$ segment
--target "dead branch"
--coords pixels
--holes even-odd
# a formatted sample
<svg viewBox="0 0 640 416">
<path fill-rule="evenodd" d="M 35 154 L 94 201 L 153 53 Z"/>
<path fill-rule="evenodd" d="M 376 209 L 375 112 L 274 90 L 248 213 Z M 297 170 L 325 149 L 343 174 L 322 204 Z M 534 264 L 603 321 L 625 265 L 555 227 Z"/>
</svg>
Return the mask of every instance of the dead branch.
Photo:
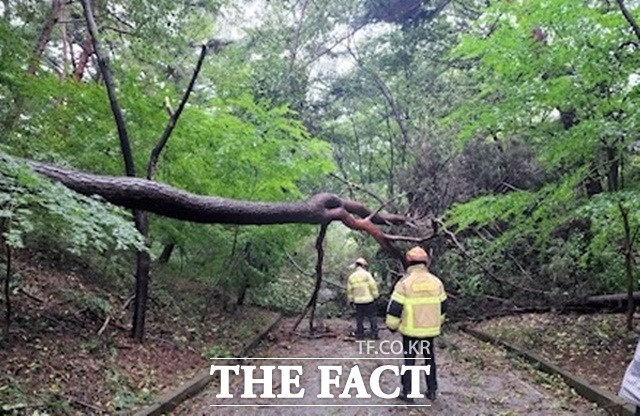
<svg viewBox="0 0 640 416">
<path fill-rule="evenodd" d="M 441 219 L 435 219 L 434 221 L 438 224 L 442 231 L 446 234 L 449 239 L 458 249 L 463 255 L 483 270 L 485 274 L 498 284 L 505 284 L 515 289 L 531 293 L 542 294 L 549 294 L 543 291 L 520 286 L 499 277 L 486 266 L 468 253 L 456 237 L 455 233 L 449 230 Z"/>
<path fill-rule="evenodd" d="M 21 293 L 28 297 L 29 298 L 39 303 L 43 303 L 46 302 L 42 299 L 30 293 L 23 288 L 19 288 L 19 293 Z"/>
<path fill-rule="evenodd" d="M 359 184 L 354 183 L 347 180 L 333 173 L 330 173 L 329 176 L 338 180 L 343 183 L 349 187 L 360 191 L 370 196 L 374 199 L 381 204 L 385 204 L 384 200 L 376 194 L 369 190 L 365 187 Z"/>
<path fill-rule="evenodd" d="M 99 407 L 81 400 L 75 397 L 59 393 L 54 393 L 54 394 L 63 399 L 73 404 L 76 404 L 88 409 L 90 409 L 96 412 L 98 412 L 98 414 L 103 414 L 105 413 L 105 409 Z"/>
<path fill-rule="evenodd" d="M 147 179 L 152 180 L 155 172 L 159 156 L 165 146 L 177 123 L 184 109 L 194 87 L 195 83 L 203 64 L 205 58 L 207 54 L 207 46 L 202 44 L 200 55 L 187 88 L 176 110 L 171 112 L 171 115 L 161 137 L 152 150 L 147 169 Z"/>
<path fill-rule="evenodd" d="M 107 317 L 104 322 L 100 329 L 98 330 L 97 334 L 98 336 L 102 335 L 102 334 L 106 328 L 109 323 L 109 322 L 111 318 L 112 317 L 108 316 Z"/>
<path fill-rule="evenodd" d="M 407 194 L 406 192 L 404 193 L 396 196 L 392 198 L 385 202 L 382 202 L 377 209 L 370 214 L 366 219 L 369 220 L 381 212 L 384 208 L 388 206 L 394 201 L 401 198 L 405 197 Z"/>
</svg>

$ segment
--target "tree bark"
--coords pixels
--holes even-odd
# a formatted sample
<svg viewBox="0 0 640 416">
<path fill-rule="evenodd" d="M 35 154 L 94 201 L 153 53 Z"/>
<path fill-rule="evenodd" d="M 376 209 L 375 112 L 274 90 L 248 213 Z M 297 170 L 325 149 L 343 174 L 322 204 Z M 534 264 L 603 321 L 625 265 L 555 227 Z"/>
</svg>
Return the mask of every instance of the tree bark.
<svg viewBox="0 0 640 416">
<path fill-rule="evenodd" d="M 51 35 L 55 26 L 60 19 L 62 8 L 62 0 L 52 0 L 52 6 L 50 15 L 41 32 L 34 52 L 29 65 L 27 72 L 32 75 L 36 73 L 39 67 L 40 61 L 46 47 L 51 38 Z"/>
<path fill-rule="evenodd" d="M 386 234 L 379 225 L 413 225 L 408 217 L 397 214 L 385 214 L 371 210 L 361 203 L 327 193 L 316 194 L 304 201 L 294 202 L 257 202 L 236 200 L 192 194 L 170 186 L 139 178 L 104 176 L 75 171 L 40 162 L 26 161 L 27 164 L 40 174 L 60 183 L 81 194 L 102 196 L 105 200 L 116 205 L 136 210 L 144 210 L 167 217 L 201 223 L 213 223 L 247 225 L 259 225 L 292 223 L 321 224 L 339 221 L 351 229 L 365 232 L 370 235 L 393 256 L 404 262 L 403 254 L 393 243 L 399 241 L 411 242 L 418 244 L 435 237 L 435 234 L 423 237 L 417 237 Z"/>
<path fill-rule="evenodd" d="M 142 342 L 144 338 L 144 332 L 148 299 L 149 274 L 151 261 L 149 251 L 141 250 L 136 253 L 135 293 L 134 304 L 134 313 L 132 323 L 132 336 L 137 342 Z M 146 211 L 142 210 L 134 210 L 134 217 L 136 228 L 146 240 L 148 233 L 148 215 Z"/>
<path fill-rule="evenodd" d="M 12 310 L 10 294 L 10 281 L 12 274 L 12 255 L 11 246 L 5 243 L 6 259 L 6 273 L 4 285 L 4 293 L 6 305 L 4 327 L 5 339 L 7 342 L 10 338 L 9 330 L 12 317 Z"/>
<path fill-rule="evenodd" d="M 115 93 L 115 86 L 109 65 L 108 57 L 102 53 L 101 47 L 97 35 L 98 31 L 90 4 L 90 0 L 81 0 L 88 29 L 93 47 L 98 63 L 99 68 L 105 83 L 110 105 L 117 128 L 121 151 L 123 157 L 127 176 L 136 176 L 134 161 L 125 121 L 123 114 Z"/>
<path fill-rule="evenodd" d="M 633 238 L 631 235 L 631 229 L 629 219 L 629 209 L 625 207 L 621 201 L 618 206 L 620 211 L 623 223 L 624 235 L 625 270 L 627 279 L 627 331 L 633 331 L 633 317 L 635 310 L 635 305 L 633 289 L 634 289 L 633 268 Z"/>
<path fill-rule="evenodd" d="M 154 176 L 160 154 L 166 145 L 168 140 L 172 133 L 188 101 L 195 84 L 197 78 L 200 72 L 208 50 L 206 45 L 201 45 L 201 52 L 197 63 L 187 88 L 176 111 L 171 113 L 169 120 L 160 138 L 152 150 L 147 168 L 147 179 L 152 180 Z"/>
<path fill-rule="evenodd" d="M 136 258 L 136 294 L 134 306 L 134 313 L 132 331 L 132 335 L 135 340 L 142 342 L 144 337 L 144 331 L 146 319 L 146 307 L 148 299 L 148 290 L 150 275 L 149 276 L 151 262 L 150 255 L 147 251 L 138 251 Z M 171 114 L 168 122 L 160 138 L 152 150 L 147 167 L 147 180 L 153 180 L 159 157 L 173 131 L 194 87 L 197 78 L 207 53 L 207 46 L 203 44 L 199 59 L 186 91 L 184 94 L 177 110 Z M 143 209 L 134 210 L 136 227 L 145 239 L 148 237 L 148 212 Z"/>
<path fill-rule="evenodd" d="M 614 192 L 619 190 L 619 161 L 618 152 L 615 147 L 606 147 L 607 163 L 607 183 L 609 192 Z"/>
<path fill-rule="evenodd" d="M 359 202 L 343 199 L 333 194 L 319 193 L 302 202 L 258 202 L 237 200 L 192 194 L 167 185 L 139 178 L 99 175 L 81 172 L 40 162 L 27 161 L 28 165 L 38 173 L 62 184 L 83 195 L 99 195 L 112 204 L 132 209 L 140 209 L 171 218 L 201 223 L 213 223 L 251 225 L 294 223 L 319 224 L 342 219 L 344 215 L 352 214 L 365 218 L 373 212 Z M 385 224 L 404 225 L 410 221 L 405 216 L 396 214 L 375 214 L 370 221 L 378 225 Z"/>
<path fill-rule="evenodd" d="M 323 276 L 322 270 L 324 255 L 324 250 L 323 245 L 328 225 L 326 224 L 322 224 L 316 241 L 317 259 L 315 270 L 315 278 L 316 276 L 314 291 L 312 297 L 312 302 L 309 324 L 310 335 L 314 333 L 314 325 L 315 313 L 319 291 L 320 290 Z"/>
<path fill-rule="evenodd" d="M 75 65 L 73 76 L 74 81 L 78 82 L 81 81 L 90 58 L 93 53 L 93 48 L 92 44 L 91 37 L 87 37 L 81 44 L 82 52 Z"/>
<path fill-rule="evenodd" d="M 617 304 L 621 304 L 627 301 L 629 297 L 629 291 L 624 293 L 603 295 L 592 296 L 585 298 L 584 304 L 588 306 L 599 307 L 597 306 L 605 307 L 609 307 L 614 306 Z M 635 291 L 630 294 L 634 300 L 640 300 L 640 291 Z"/>
</svg>

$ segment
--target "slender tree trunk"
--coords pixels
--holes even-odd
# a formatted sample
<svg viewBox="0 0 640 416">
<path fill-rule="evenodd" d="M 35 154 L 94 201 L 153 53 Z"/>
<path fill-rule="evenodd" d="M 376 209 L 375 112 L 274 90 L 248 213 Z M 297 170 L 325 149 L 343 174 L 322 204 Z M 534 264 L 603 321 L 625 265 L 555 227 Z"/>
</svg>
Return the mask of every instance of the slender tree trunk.
<svg viewBox="0 0 640 416">
<path fill-rule="evenodd" d="M 241 306 L 244 304 L 246 296 L 249 286 L 245 280 L 242 285 L 236 302 L 236 306 Z"/>
<path fill-rule="evenodd" d="M 322 279 L 322 270 L 324 255 L 324 250 L 323 245 L 327 230 L 328 224 L 322 224 L 316 241 L 317 259 L 315 270 L 316 272 L 316 279 L 314 291 L 312 297 L 312 302 L 310 318 L 309 322 L 309 326 L 310 334 L 313 334 L 314 330 L 314 325 L 315 313 L 319 291 L 321 287 Z"/>
<path fill-rule="evenodd" d="M 139 342 L 143 342 L 146 317 L 146 307 L 148 299 L 149 274 L 151 261 L 149 251 L 137 251 L 136 262 L 136 293 L 133 322 L 132 335 L 135 340 Z M 207 46 L 202 46 L 200 57 L 189 84 L 177 110 L 172 112 L 168 122 L 160 138 L 152 150 L 147 167 L 147 180 L 153 180 L 159 157 L 173 131 L 191 93 L 207 52 Z M 136 210 L 134 213 L 136 223 L 136 227 L 143 237 L 148 238 L 148 211 Z"/>
<path fill-rule="evenodd" d="M 79 57 L 75 65 L 73 76 L 74 81 L 78 82 L 81 81 L 90 58 L 93 52 L 93 48 L 90 36 L 81 42 L 81 45 L 82 52 Z"/>
<path fill-rule="evenodd" d="M 131 147 L 125 120 L 116 96 L 116 91 L 109 64 L 108 56 L 102 53 L 100 44 L 97 37 L 98 31 L 91 5 L 90 0 L 81 0 L 94 52 L 96 56 L 101 75 L 103 76 L 111 108 L 116 125 L 126 172 L 127 176 L 136 177 L 136 171 Z M 132 336 L 137 342 L 143 342 L 144 328 L 148 290 L 150 263 L 150 255 L 146 250 L 137 252 L 136 261 L 136 295 L 134 309 Z M 184 108 L 192 90 L 207 52 L 207 46 L 202 44 L 202 50 L 191 80 L 178 108 L 171 116 L 163 132 L 161 137 L 152 150 L 147 168 L 147 179 L 152 180 L 160 154 L 167 142 Z M 148 214 L 144 209 L 136 208 L 134 214 L 136 228 L 146 238 L 148 234 Z"/>
<path fill-rule="evenodd" d="M 35 74 L 39 66 L 42 55 L 47 45 L 51 38 L 51 35 L 55 26 L 60 19 L 62 7 L 62 0 L 52 0 L 52 5 L 50 15 L 41 32 L 34 52 L 32 56 L 31 61 L 27 70 L 29 74 Z"/>
<path fill-rule="evenodd" d="M 351 119 L 352 123 L 352 127 L 356 146 L 356 151 L 358 170 L 359 175 L 360 179 L 360 183 L 365 184 L 365 181 L 363 167 L 361 147 L 360 141 L 360 137 L 357 131 L 356 123 L 353 117 Z"/>
<path fill-rule="evenodd" d="M 606 147 L 607 161 L 607 180 L 608 188 L 610 192 L 616 192 L 619 188 L 619 158 L 617 149 L 614 147 Z"/>
<path fill-rule="evenodd" d="M 639 41 L 640 39 L 640 27 L 634 18 L 624 4 L 624 0 L 616 0 L 617 5 L 618 4 L 619 8 L 627 21 L 633 30 Z"/>
<path fill-rule="evenodd" d="M 158 263 L 163 264 L 167 264 L 173 252 L 175 247 L 175 243 L 172 242 L 165 245 L 161 254 L 158 259 Z"/>
<path fill-rule="evenodd" d="M 6 273 L 4 285 L 4 293 L 6 305 L 4 326 L 5 340 L 9 340 L 10 336 L 9 332 L 12 315 L 12 308 L 10 295 L 10 282 L 12 274 L 12 266 L 11 262 L 12 258 L 12 254 L 11 247 L 7 244 L 5 244 L 6 256 Z"/>
<path fill-rule="evenodd" d="M 135 291 L 133 323 L 132 328 L 132 337 L 139 342 L 143 342 L 146 316 L 146 311 L 148 300 L 149 273 L 151 260 L 149 252 L 145 250 L 137 251 L 136 258 Z M 134 212 L 136 227 L 141 234 L 146 238 L 148 233 L 148 214 L 146 211 L 136 210 Z"/>
<path fill-rule="evenodd" d="M 627 329 L 632 332 L 633 328 L 633 317 L 635 310 L 635 303 L 633 293 L 634 289 L 633 268 L 633 238 L 631 235 L 631 230 L 629 220 L 629 209 L 623 206 L 621 202 L 619 204 L 619 208 L 623 222 L 624 234 L 624 244 L 625 264 L 625 268 L 627 280 Z"/>
<path fill-rule="evenodd" d="M 328 223 L 322 223 L 318 236 L 316 240 L 317 260 L 315 269 L 316 273 L 315 274 L 316 280 L 314 290 L 309 300 L 302 313 L 296 322 L 293 327 L 293 331 L 295 331 L 308 312 L 311 310 L 311 314 L 309 323 L 310 333 L 313 333 L 313 324 L 318 294 L 322 283 L 322 264 L 324 255 L 323 242 L 327 232 Z"/>
<path fill-rule="evenodd" d="M 388 192 L 387 194 L 390 199 L 394 194 L 394 184 L 395 180 L 394 176 L 395 172 L 395 154 L 394 156 L 395 147 L 394 136 L 390 124 L 389 118 L 385 116 L 385 122 L 389 139 L 389 161 L 388 176 L 387 180 L 388 184 Z"/>
<path fill-rule="evenodd" d="M 62 49 L 63 65 L 60 78 L 63 82 L 69 73 L 70 64 L 69 56 L 69 52 L 72 47 L 69 41 L 66 24 L 63 23 L 61 26 L 62 40 Z M 67 15 L 65 6 L 66 2 L 62 2 L 61 5 L 60 18 L 63 22 L 65 20 Z"/>
</svg>

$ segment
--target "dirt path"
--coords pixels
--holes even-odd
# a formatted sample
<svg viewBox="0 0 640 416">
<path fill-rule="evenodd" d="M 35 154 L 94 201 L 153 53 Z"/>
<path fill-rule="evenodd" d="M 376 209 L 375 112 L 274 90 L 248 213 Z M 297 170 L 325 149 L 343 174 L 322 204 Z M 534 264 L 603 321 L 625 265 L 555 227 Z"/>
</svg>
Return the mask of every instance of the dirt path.
<svg viewBox="0 0 640 416">
<path fill-rule="evenodd" d="M 399 355 L 383 355 L 368 354 L 353 340 L 346 336 L 352 329 L 351 323 L 343 320 L 333 320 L 325 322 L 334 336 L 312 340 L 301 338 L 293 340 L 287 334 L 292 321 L 287 319 L 278 329 L 271 344 L 258 353 L 262 358 L 331 358 L 320 360 L 261 360 L 257 358 L 241 361 L 245 365 L 302 365 L 301 387 L 305 388 L 304 399 L 239 399 L 244 390 L 242 376 L 231 381 L 230 393 L 235 397 L 230 399 L 219 399 L 214 396 L 221 390 L 215 383 L 197 397 L 183 404 L 175 413 L 182 415 L 324 415 L 496 415 L 602 415 L 606 414 L 589 403 L 577 397 L 560 382 L 543 376 L 505 356 L 504 352 L 461 333 L 449 333 L 439 338 L 436 344 L 436 358 L 438 365 L 439 397 L 433 403 L 424 398 L 415 400 L 415 406 L 409 407 L 397 399 L 381 399 L 374 395 L 369 399 L 338 399 L 352 367 L 357 364 L 370 393 L 368 381 L 373 370 L 382 365 L 401 365 L 401 361 L 391 359 Z M 317 399 L 320 389 L 320 372 L 317 365 L 337 365 L 343 367 L 340 388 L 331 388 L 336 399 Z M 383 392 L 392 392 L 399 384 L 399 379 L 388 370 L 382 373 L 380 384 Z M 383 351 L 400 344 L 389 344 L 401 337 L 382 330 Z M 274 394 L 280 393 L 279 372 L 274 372 Z M 249 407 L 210 407 L 230 404 L 252 405 Z M 292 407 L 266 407 L 266 405 L 287 404 Z M 262 391 L 259 385 L 254 391 L 258 396 Z M 259 371 L 255 377 L 263 377 Z M 356 389 L 350 391 L 355 396 Z"/>
</svg>

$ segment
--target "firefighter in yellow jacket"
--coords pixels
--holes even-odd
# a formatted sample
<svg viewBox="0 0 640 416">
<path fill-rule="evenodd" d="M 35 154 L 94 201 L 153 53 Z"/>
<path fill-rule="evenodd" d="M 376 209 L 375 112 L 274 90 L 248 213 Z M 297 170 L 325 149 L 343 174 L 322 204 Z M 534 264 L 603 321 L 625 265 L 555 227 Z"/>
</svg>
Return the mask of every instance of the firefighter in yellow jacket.
<svg viewBox="0 0 640 416">
<path fill-rule="evenodd" d="M 356 339 L 364 339 L 364 320 L 366 316 L 370 323 L 371 335 L 373 339 L 378 339 L 378 328 L 374 301 L 378 298 L 379 294 L 377 285 L 371 274 L 367 271 L 368 263 L 364 258 L 358 258 L 355 263 L 356 265 L 356 271 L 349 276 L 347 283 L 347 293 L 349 302 L 355 304 L 357 325 L 356 334 Z"/>
<path fill-rule="evenodd" d="M 416 355 L 422 353 L 425 359 L 425 365 L 430 365 L 430 370 L 427 376 L 427 398 L 433 401 L 436 397 L 437 385 L 436 366 L 433 339 L 440 334 L 441 326 L 444 321 L 446 312 L 446 294 L 441 280 L 427 270 L 428 257 L 425 251 L 420 247 L 414 247 L 405 254 L 408 266 L 406 275 L 396 284 L 387 309 L 386 322 L 387 327 L 393 332 L 399 330 L 402 335 L 405 365 L 415 365 Z M 407 397 L 411 391 L 411 381 L 410 372 L 406 372 L 401 376 L 402 386 L 402 392 L 399 399 L 409 402 L 413 402 L 413 398 Z"/>
</svg>

